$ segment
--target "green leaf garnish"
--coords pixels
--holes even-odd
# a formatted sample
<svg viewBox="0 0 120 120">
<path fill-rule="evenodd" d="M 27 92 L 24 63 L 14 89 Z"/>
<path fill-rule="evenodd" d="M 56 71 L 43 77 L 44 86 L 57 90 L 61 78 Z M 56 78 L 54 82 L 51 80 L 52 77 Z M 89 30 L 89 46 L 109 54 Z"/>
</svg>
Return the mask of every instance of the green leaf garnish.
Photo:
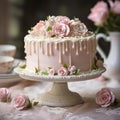
<svg viewBox="0 0 120 120">
<path fill-rule="evenodd" d="M 53 68 L 49 66 L 48 69 L 52 69 Z"/>
<path fill-rule="evenodd" d="M 51 15 L 47 16 L 47 20 L 51 17 L 49 16 Z"/>
<path fill-rule="evenodd" d="M 31 33 L 29 32 L 33 31 L 33 27 L 31 27 L 29 31 L 28 29 L 28 33 Z"/>
<path fill-rule="evenodd" d="M 30 30 L 31 32 L 33 29 L 33 27 L 31 27 Z"/>
<path fill-rule="evenodd" d="M 32 104 L 35 106 L 39 104 L 38 103 L 40 102 L 36 101 Z"/>
<path fill-rule="evenodd" d="M 74 21 L 76 18 L 76 16 L 74 16 Z"/>
<path fill-rule="evenodd" d="M 65 68 L 67 68 L 69 67 L 65 64 L 63 64 L 64 69 Z"/>
<path fill-rule="evenodd" d="M 39 73 L 39 69 L 35 68 L 35 73 Z"/>
<path fill-rule="evenodd" d="M 48 75 L 48 72 L 46 71 L 44 71 L 40 74 L 44 75 Z"/>
<path fill-rule="evenodd" d="M 98 68 L 95 63 L 92 65 L 92 69 L 97 69 Z"/>
<path fill-rule="evenodd" d="M 79 74 L 80 73 L 80 69 L 77 69 L 76 72 L 76 74 Z"/>
<path fill-rule="evenodd" d="M 28 104 L 27 108 L 32 108 L 32 104 L 29 100 L 29 106 Z"/>
<path fill-rule="evenodd" d="M 52 29 L 52 27 L 50 25 L 47 29 L 47 31 L 51 31 Z"/>
<path fill-rule="evenodd" d="M 22 69 L 25 69 L 26 68 L 26 64 L 18 66 Z"/>
<path fill-rule="evenodd" d="M 52 35 L 51 37 L 56 37 L 56 35 Z"/>
<path fill-rule="evenodd" d="M 92 69 L 97 69 L 98 68 L 96 64 L 97 62 L 97 58 L 94 58 L 94 64 L 92 65 Z"/>
</svg>

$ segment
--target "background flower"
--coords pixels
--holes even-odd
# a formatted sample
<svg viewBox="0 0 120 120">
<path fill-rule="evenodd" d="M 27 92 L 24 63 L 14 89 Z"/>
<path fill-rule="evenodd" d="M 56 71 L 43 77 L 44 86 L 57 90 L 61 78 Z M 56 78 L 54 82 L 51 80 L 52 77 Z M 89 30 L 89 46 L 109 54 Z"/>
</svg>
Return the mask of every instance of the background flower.
<svg viewBox="0 0 120 120">
<path fill-rule="evenodd" d="M 108 16 L 108 11 L 109 13 L 107 4 L 103 1 L 100 1 L 98 2 L 97 3 L 91 10 L 91 13 L 89 14 L 88 19 L 92 20 L 96 25 L 100 25 L 104 23 L 106 20 Z"/>
<path fill-rule="evenodd" d="M 111 12 L 113 12 L 115 14 L 120 14 L 120 1 L 118 0 L 117 0 L 114 2 L 111 0 L 109 0 L 110 8 Z"/>
<path fill-rule="evenodd" d="M 91 9 L 91 13 L 88 15 L 88 19 L 89 19 L 94 22 L 94 23 L 98 28 L 96 32 L 99 32 L 100 29 L 104 30 L 107 33 L 111 31 L 120 31 L 120 2 L 119 0 L 115 0 L 114 3 L 112 0 L 108 0 L 108 5 L 106 2 L 102 1 L 97 2 L 97 4 Z M 109 6 L 111 7 L 108 7 Z"/>
</svg>

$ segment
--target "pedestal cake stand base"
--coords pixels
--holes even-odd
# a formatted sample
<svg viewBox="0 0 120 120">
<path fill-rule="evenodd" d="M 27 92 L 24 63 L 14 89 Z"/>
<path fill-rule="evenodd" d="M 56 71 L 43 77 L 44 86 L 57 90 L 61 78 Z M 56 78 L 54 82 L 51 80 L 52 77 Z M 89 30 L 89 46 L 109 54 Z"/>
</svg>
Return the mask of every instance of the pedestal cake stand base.
<svg viewBox="0 0 120 120">
<path fill-rule="evenodd" d="M 83 103 L 82 97 L 77 93 L 73 92 L 68 89 L 68 87 L 67 83 L 58 83 L 54 82 L 51 90 L 48 92 L 41 95 L 39 101 L 40 99 L 40 104 L 44 105 L 53 106 L 59 106 L 63 107 L 66 106 L 70 106 L 78 104 Z"/>
</svg>

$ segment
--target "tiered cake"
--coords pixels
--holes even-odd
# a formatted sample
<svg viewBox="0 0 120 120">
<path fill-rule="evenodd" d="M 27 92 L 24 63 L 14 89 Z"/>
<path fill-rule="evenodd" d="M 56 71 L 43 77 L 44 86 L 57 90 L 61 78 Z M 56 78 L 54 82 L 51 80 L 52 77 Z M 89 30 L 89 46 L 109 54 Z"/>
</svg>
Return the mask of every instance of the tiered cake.
<svg viewBox="0 0 120 120">
<path fill-rule="evenodd" d="M 102 62 L 96 59 L 96 39 L 94 33 L 90 32 L 84 24 L 77 18 L 70 20 L 68 17 L 64 16 L 49 16 L 47 20 L 43 21 L 39 21 L 29 32 L 29 34 L 25 36 L 24 40 L 25 44 L 26 62 L 26 69 L 30 72 L 38 73 L 46 75 L 73 75 L 79 74 L 82 72 L 87 72 L 102 66 Z"/>
</svg>

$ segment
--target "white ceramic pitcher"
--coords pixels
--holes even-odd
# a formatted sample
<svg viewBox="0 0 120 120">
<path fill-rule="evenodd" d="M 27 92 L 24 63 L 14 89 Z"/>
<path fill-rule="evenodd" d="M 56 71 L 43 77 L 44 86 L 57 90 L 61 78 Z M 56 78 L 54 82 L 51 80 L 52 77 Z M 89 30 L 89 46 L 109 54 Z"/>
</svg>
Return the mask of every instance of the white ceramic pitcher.
<svg viewBox="0 0 120 120">
<path fill-rule="evenodd" d="M 108 87 L 112 87 L 115 88 L 120 87 L 120 32 L 109 32 L 109 36 L 107 36 L 104 34 L 103 33 L 99 33 L 96 37 L 96 38 L 98 42 L 100 38 L 102 38 L 106 41 L 110 41 L 111 43 L 111 45 L 108 57 L 106 57 L 104 52 L 99 45 L 98 43 L 97 50 L 101 56 L 103 59 L 104 57 L 104 63 L 107 70 L 106 73 L 108 73 L 104 75 L 106 75 L 106 77 L 110 78 L 110 82 L 108 83 Z"/>
</svg>

